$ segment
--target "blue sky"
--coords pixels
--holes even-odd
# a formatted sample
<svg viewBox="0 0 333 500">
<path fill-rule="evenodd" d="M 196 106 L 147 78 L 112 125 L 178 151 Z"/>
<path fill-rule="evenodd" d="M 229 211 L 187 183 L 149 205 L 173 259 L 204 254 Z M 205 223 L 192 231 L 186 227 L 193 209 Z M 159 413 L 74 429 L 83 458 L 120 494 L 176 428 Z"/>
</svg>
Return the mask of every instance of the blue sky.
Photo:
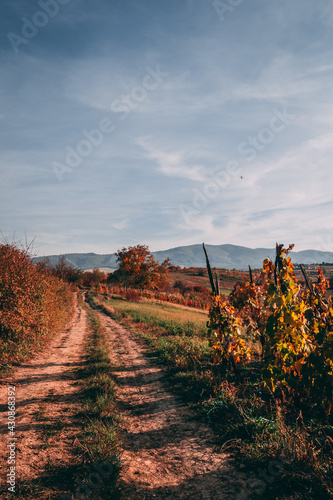
<svg viewBox="0 0 333 500">
<path fill-rule="evenodd" d="M 39 255 L 79 252 L 111 253 L 122 247 L 142 243 L 156 250 L 197 243 L 218 244 L 229 243 L 253 247 L 273 247 L 276 243 L 296 243 L 295 251 L 310 248 L 333 251 L 332 217 L 333 139 L 333 6 L 331 0 L 300 0 L 272 2 L 265 0 L 95 0 L 2 0 L 0 8 L 1 44 L 0 98 L 1 154 L 0 230 L 9 241 L 36 237 L 35 250 Z"/>
</svg>

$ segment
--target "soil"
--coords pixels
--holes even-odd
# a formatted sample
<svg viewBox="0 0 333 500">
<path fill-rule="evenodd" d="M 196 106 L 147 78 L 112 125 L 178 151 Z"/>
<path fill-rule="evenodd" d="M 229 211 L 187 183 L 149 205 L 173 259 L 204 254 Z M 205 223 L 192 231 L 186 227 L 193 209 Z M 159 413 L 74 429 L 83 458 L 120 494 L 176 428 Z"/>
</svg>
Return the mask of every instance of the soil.
<svg viewBox="0 0 333 500">
<path fill-rule="evenodd" d="M 236 499 L 242 488 L 240 475 L 233 467 L 229 456 L 220 452 L 214 445 L 214 436 L 210 428 L 202 422 L 195 420 L 189 409 L 174 395 L 169 391 L 165 380 L 166 374 L 164 369 L 155 365 L 147 357 L 145 344 L 133 333 L 99 311 L 99 317 L 107 333 L 109 351 L 118 385 L 117 394 L 119 405 L 126 423 L 122 431 L 123 454 L 124 463 L 122 477 L 126 492 L 125 498 L 130 500 L 141 499 Z"/>
<path fill-rule="evenodd" d="M 77 410 L 76 405 L 79 401 L 79 387 L 77 383 L 77 369 L 83 364 L 83 343 L 86 331 L 86 311 L 80 307 L 76 298 L 75 314 L 67 330 L 52 340 L 41 353 L 37 354 L 34 358 L 14 370 L 12 376 L 1 381 L 0 391 L 1 411 L 4 418 L 1 419 L 0 472 L 2 482 L 8 472 L 8 451 L 6 447 L 8 434 L 7 421 L 7 391 L 9 386 L 15 386 L 16 414 L 15 427 L 16 449 L 16 489 L 20 490 L 20 485 L 34 485 L 31 489 L 36 491 L 35 498 L 39 498 L 38 483 L 50 483 L 50 492 L 52 492 L 52 480 L 48 472 L 51 468 L 54 474 L 61 475 L 61 471 L 71 467 L 76 448 L 73 444 L 76 438 L 77 425 L 76 418 Z"/>
<path fill-rule="evenodd" d="M 145 344 L 135 335 L 98 310 L 100 319 L 105 328 L 109 352 L 117 383 L 117 400 L 122 421 L 121 428 L 122 455 L 123 463 L 121 478 L 126 500 L 170 499 L 215 499 L 231 500 L 249 498 L 241 493 L 247 479 L 233 467 L 232 459 L 215 447 L 213 432 L 206 423 L 194 419 L 190 410 L 168 389 L 165 370 L 148 359 Z M 49 483 L 48 496 L 36 494 L 28 498 L 59 498 L 52 486 L 52 478 L 48 472 L 50 468 L 59 475 L 63 469 L 70 467 L 76 453 L 77 439 L 76 405 L 80 400 L 76 369 L 83 363 L 83 349 L 87 326 L 85 310 L 77 303 L 75 316 L 67 331 L 53 340 L 44 351 L 25 364 L 16 368 L 12 376 L 3 380 L 0 387 L 1 407 L 4 417 L 1 423 L 1 477 L 3 481 L 8 471 L 8 452 L 6 447 L 8 432 L 6 421 L 7 385 L 16 386 L 16 484 Z M 61 422 L 61 428 L 58 434 L 45 436 L 45 423 L 55 426 Z"/>
</svg>

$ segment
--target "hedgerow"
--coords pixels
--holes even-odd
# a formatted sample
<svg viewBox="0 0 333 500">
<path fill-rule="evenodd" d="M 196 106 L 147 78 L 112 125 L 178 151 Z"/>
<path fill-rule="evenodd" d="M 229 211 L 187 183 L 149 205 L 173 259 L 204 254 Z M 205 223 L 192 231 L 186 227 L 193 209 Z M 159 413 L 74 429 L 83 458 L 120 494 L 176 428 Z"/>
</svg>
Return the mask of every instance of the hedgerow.
<svg viewBox="0 0 333 500">
<path fill-rule="evenodd" d="M 0 249 L 0 368 L 4 369 L 9 368 L 12 363 L 18 363 L 23 361 L 35 350 L 44 345 L 45 341 L 57 333 L 64 327 L 73 311 L 73 290 L 69 283 L 55 276 L 50 269 L 38 264 L 34 264 L 31 260 L 27 250 L 19 248 L 16 244 L 1 244 Z"/>
</svg>

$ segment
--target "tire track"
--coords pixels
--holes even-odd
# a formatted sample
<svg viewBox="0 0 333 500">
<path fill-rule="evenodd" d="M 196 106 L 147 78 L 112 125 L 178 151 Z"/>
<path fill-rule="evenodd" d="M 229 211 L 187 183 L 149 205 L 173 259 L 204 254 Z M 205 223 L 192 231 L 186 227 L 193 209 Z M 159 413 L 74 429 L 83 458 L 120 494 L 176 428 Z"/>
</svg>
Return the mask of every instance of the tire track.
<svg viewBox="0 0 333 500">
<path fill-rule="evenodd" d="M 18 488 L 21 482 L 28 484 L 43 477 L 44 471 L 51 466 L 57 468 L 66 467 L 69 463 L 73 454 L 73 440 L 75 436 L 75 403 L 78 399 L 79 388 L 76 383 L 77 374 L 75 370 L 82 364 L 83 348 L 83 343 L 86 332 L 86 311 L 79 306 L 76 296 L 75 312 L 70 325 L 65 332 L 50 341 L 44 350 L 29 361 L 15 369 L 12 376 L 2 380 L 0 388 L 1 408 L 3 415 L 0 428 L 1 440 L 1 451 L 0 472 L 2 481 L 6 476 L 8 469 L 8 450 L 6 446 L 8 434 L 7 421 L 7 389 L 9 385 L 16 387 L 16 426 L 15 430 L 16 444 L 16 484 Z M 54 424 L 60 423 L 61 438 L 51 435 L 50 439 L 43 439 L 43 431 L 50 422 Z"/>
<path fill-rule="evenodd" d="M 127 422 L 123 430 L 123 458 L 125 462 L 122 474 L 122 479 L 126 492 L 126 500 L 151 499 L 214 499 L 235 500 L 242 488 L 245 478 L 233 468 L 230 458 L 225 454 L 220 454 L 214 445 L 214 436 L 212 430 L 205 424 L 191 419 L 192 415 L 188 408 L 182 404 L 180 400 L 167 389 L 164 381 L 165 371 L 160 367 L 152 365 L 145 357 L 145 344 L 134 335 L 102 312 L 97 312 L 106 331 L 110 356 L 113 362 L 118 385 L 117 396 L 123 415 Z"/>
</svg>

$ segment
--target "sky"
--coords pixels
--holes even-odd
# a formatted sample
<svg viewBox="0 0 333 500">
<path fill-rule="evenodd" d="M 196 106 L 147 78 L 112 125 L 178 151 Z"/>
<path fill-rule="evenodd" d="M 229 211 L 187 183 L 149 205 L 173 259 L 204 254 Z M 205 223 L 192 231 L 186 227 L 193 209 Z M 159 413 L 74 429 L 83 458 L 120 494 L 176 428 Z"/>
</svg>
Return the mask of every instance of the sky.
<svg viewBox="0 0 333 500">
<path fill-rule="evenodd" d="M 0 229 L 3 241 L 31 241 L 36 255 L 64 254 L 74 252 L 112 253 L 123 247 L 145 244 L 153 251 L 200 243 L 273 248 L 276 243 L 295 244 L 295 250 L 314 249 L 333 252 L 332 212 L 333 147 L 333 6 L 330 0 L 101 0 L 2 0 L 0 7 L 0 128 Z"/>
</svg>

